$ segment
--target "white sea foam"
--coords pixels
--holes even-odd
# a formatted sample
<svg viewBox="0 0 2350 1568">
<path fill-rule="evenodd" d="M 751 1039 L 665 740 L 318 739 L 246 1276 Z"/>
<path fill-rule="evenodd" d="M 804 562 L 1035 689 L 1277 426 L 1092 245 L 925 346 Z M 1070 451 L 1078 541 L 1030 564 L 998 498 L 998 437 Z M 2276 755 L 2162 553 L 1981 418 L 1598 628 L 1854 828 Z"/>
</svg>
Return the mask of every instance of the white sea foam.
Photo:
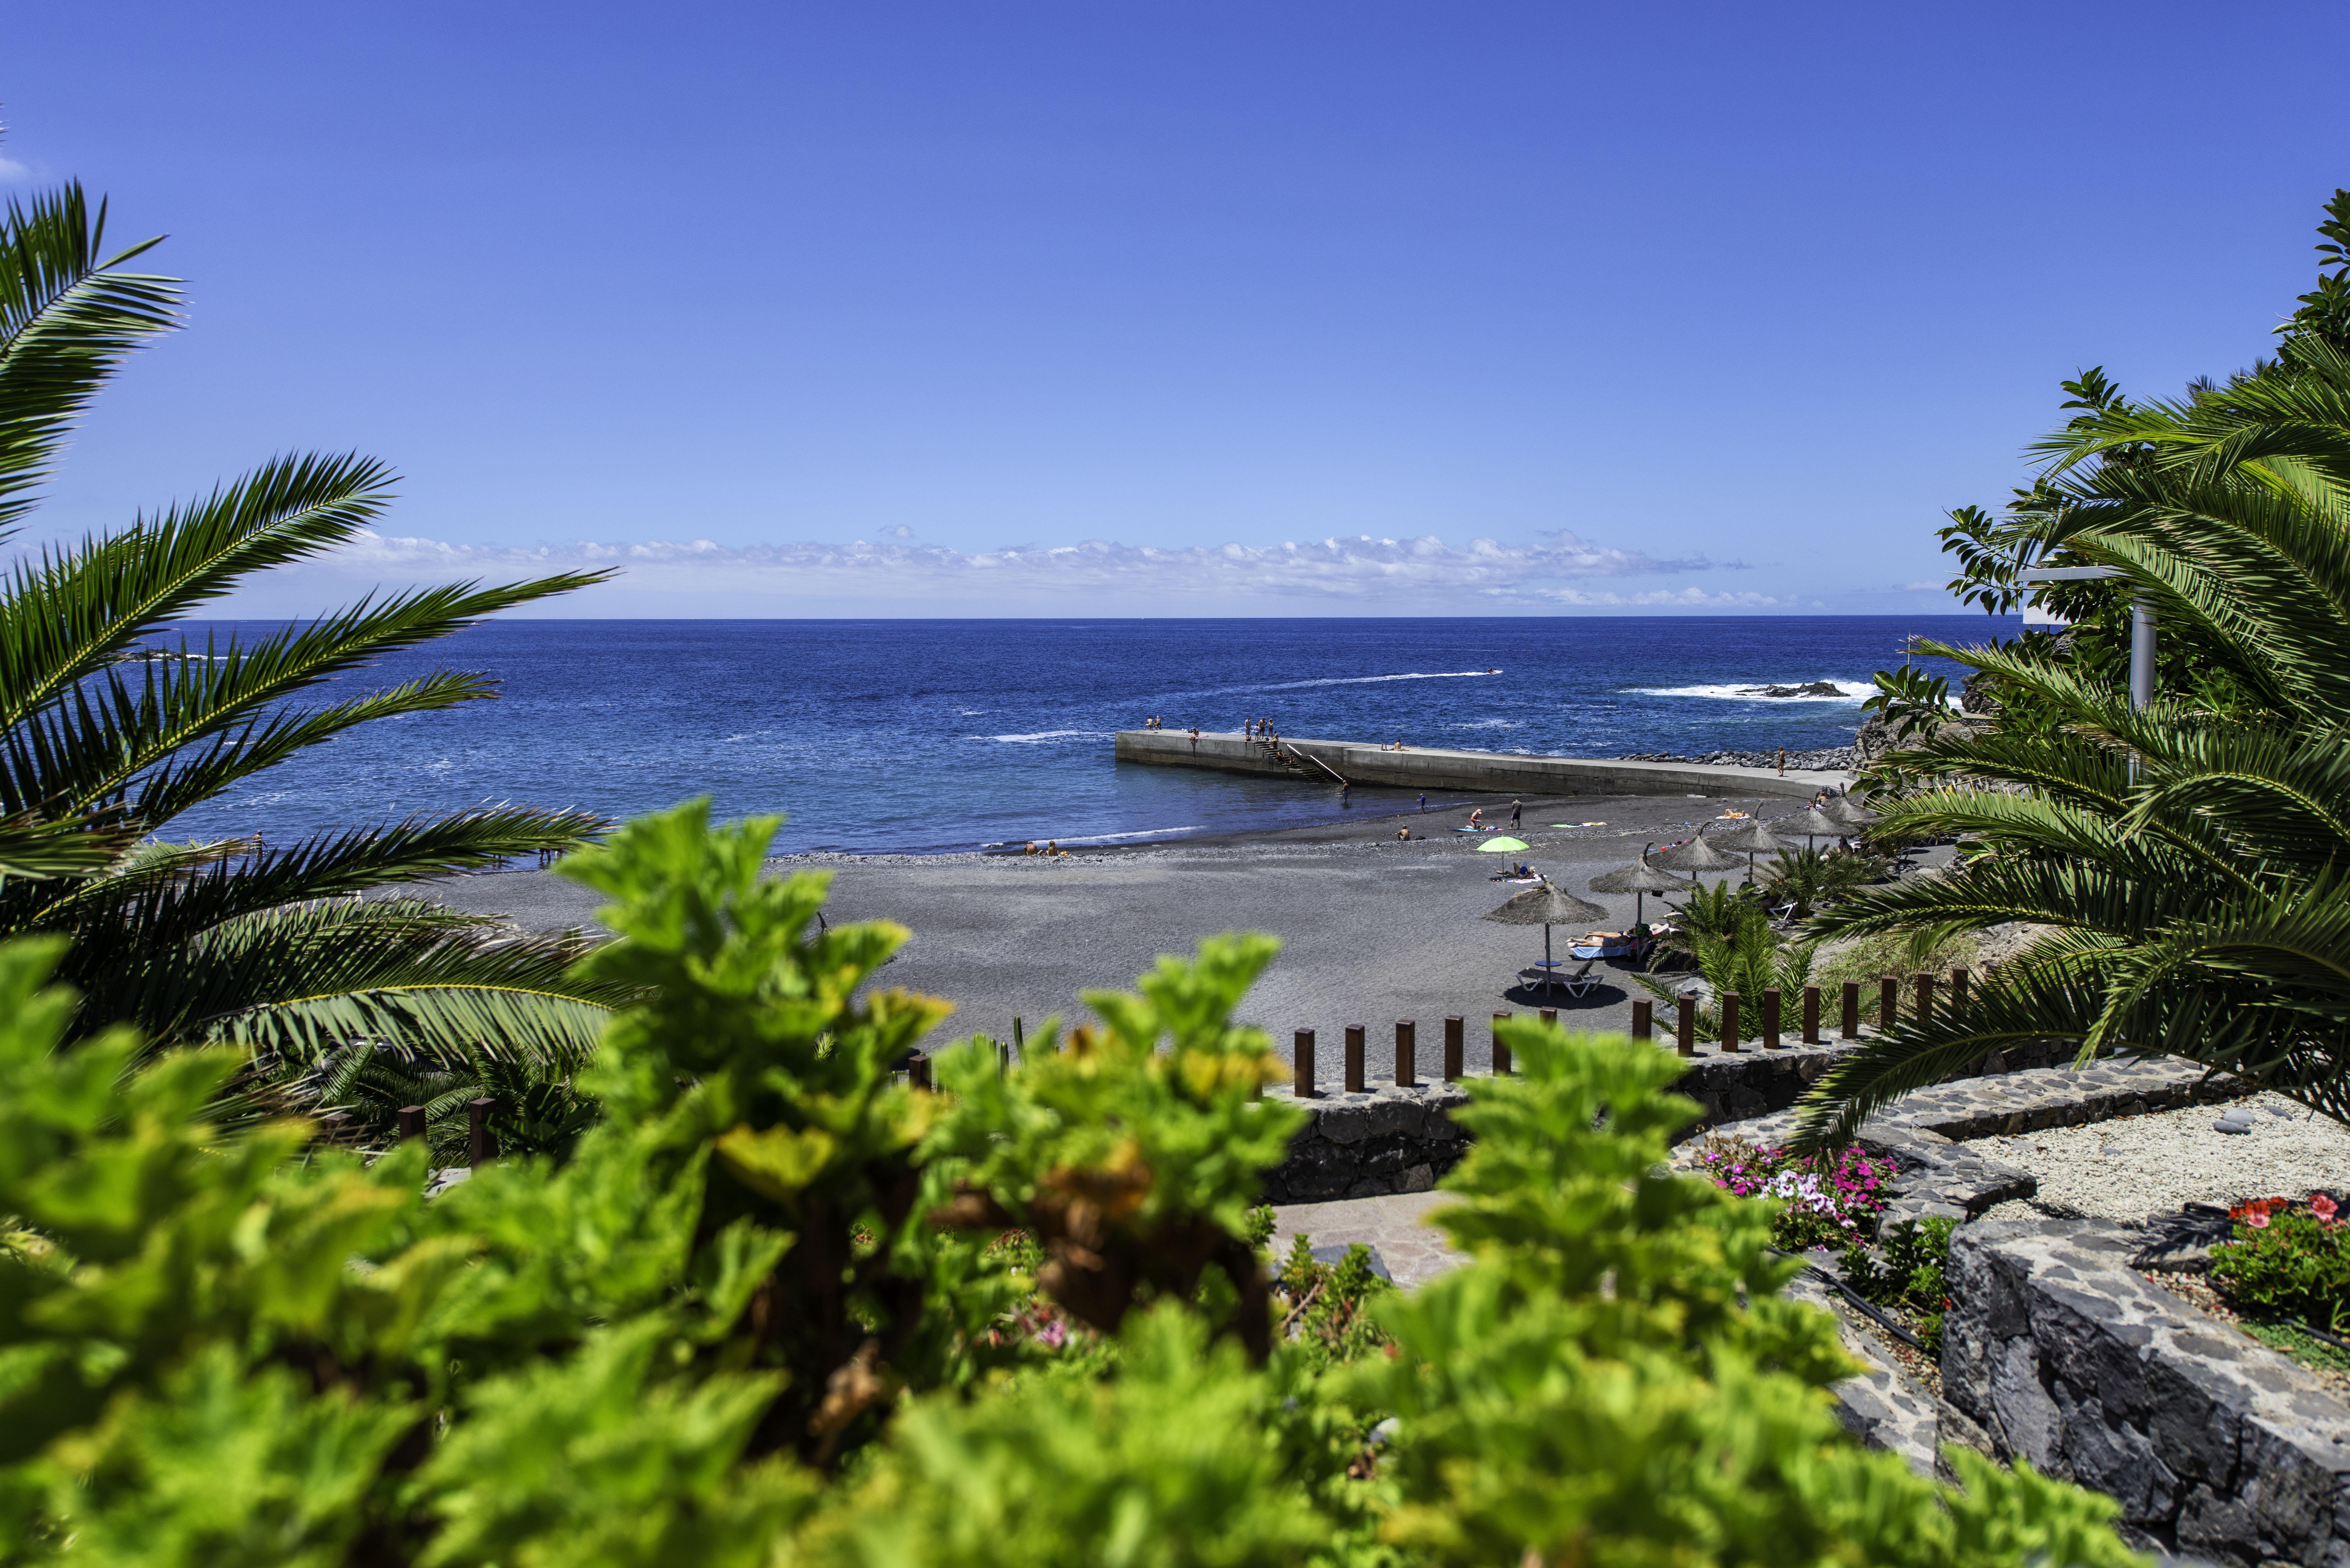
<svg viewBox="0 0 2350 1568">
<path fill-rule="evenodd" d="M 1492 729 L 1509 729 L 1524 727 L 1524 722 L 1495 718 L 1466 722 L 1451 726 L 1455 730 L 1470 731 Z"/>
<path fill-rule="evenodd" d="M 1132 831 L 1077 837 L 1061 837 L 1055 841 L 1062 846 L 1097 844 L 1155 837 L 1177 834 L 1205 831 L 1203 826 Z"/>
<path fill-rule="evenodd" d="M 970 735 L 964 739 L 1015 743 L 1034 743 L 1066 738 L 1081 737 L 1103 738 L 1114 733 L 1109 732 L 1092 732 L 1074 730 L 1056 730 L 1056 731 L 1021 734 Z"/>
<path fill-rule="evenodd" d="M 1872 681 L 1831 679 L 1825 683 L 1835 686 L 1841 694 L 1835 698 L 1803 696 L 1774 699 L 1760 696 L 1755 689 L 1767 686 L 1800 686 L 1813 683 L 1806 680 L 1756 680 L 1733 683 L 1696 685 L 1672 688 L 1630 688 L 1634 694 L 1664 697 L 1684 697 L 1751 701 L 1773 701 L 1794 702 L 1857 701 L 1876 691 Z"/>
</svg>

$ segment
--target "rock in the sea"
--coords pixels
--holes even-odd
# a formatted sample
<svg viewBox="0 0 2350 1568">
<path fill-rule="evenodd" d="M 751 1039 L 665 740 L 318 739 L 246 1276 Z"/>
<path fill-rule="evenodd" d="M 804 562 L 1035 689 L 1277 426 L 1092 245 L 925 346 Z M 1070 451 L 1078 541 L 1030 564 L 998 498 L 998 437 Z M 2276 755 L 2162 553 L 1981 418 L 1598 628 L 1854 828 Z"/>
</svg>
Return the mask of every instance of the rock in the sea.
<svg viewBox="0 0 2350 1568">
<path fill-rule="evenodd" d="M 1846 694 L 1836 686 L 1829 681 L 1816 681 L 1797 685 L 1768 685 L 1737 689 L 1740 694 L 1775 699 L 1807 698 L 1840 698 Z"/>
</svg>

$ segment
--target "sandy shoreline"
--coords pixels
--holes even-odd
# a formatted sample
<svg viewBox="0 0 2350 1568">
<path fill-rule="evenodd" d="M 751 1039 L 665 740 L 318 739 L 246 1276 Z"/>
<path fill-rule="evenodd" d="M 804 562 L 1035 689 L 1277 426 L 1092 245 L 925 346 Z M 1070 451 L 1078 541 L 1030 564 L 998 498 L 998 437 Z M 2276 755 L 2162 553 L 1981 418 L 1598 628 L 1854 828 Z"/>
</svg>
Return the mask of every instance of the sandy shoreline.
<svg viewBox="0 0 2350 1568">
<path fill-rule="evenodd" d="M 1242 1015 L 1287 1045 L 1291 1030 L 1315 1028 L 1325 1079 L 1336 1076 L 1344 1025 L 1366 1024 L 1371 1075 L 1390 1073 L 1395 1021 L 1418 1021 L 1423 1063 L 1447 1013 L 1465 1016 L 1472 1071 L 1484 1069 L 1490 1014 L 1556 1005 L 1564 1021 L 1621 1029 L 1638 990 L 1618 968 L 1595 967 L 1609 978 L 1578 1002 L 1520 990 L 1515 974 L 1542 954 L 1542 931 L 1479 919 L 1520 889 L 1488 878 L 1501 861 L 1528 860 L 1555 883 L 1609 909 L 1612 926 L 1632 919 L 1633 898 L 1589 893 L 1588 878 L 1632 861 L 1645 843 L 1682 838 L 1725 810 L 1752 811 L 1758 803 L 1714 797 L 1575 797 L 1525 800 L 1523 855 L 1482 854 L 1450 829 L 1466 820 L 1467 805 L 1426 813 L 1368 808 L 1343 822 L 1267 833 L 1096 849 L 1048 859 L 996 854 L 780 856 L 768 863 L 774 875 L 821 869 L 834 877 L 827 912 L 835 919 L 890 919 L 913 934 L 879 981 L 951 999 L 959 1012 L 928 1044 L 934 1046 L 975 1032 L 1008 1033 L 1015 1014 L 1034 1029 L 1049 1012 L 1081 1020 L 1080 990 L 1126 987 L 1161 953 L 1190 951 L 1201 937 L 1239 928 L 1279 935 L 1285 948 L 1244 1003 Z M 547 872 L 524 871 L 443 880 L 433 890 L 452 907 L 504 915 L 532 929 L 591 924 L 598 897 Z M 1478 796 L 1488 821 L 1508 822 L 1508 801 Z M 1793 814 L 1800 801 L 1761 802 L 1765 820 Z M 1403 825 L 1432 836 L 1396 841 Z"/>
</svg>

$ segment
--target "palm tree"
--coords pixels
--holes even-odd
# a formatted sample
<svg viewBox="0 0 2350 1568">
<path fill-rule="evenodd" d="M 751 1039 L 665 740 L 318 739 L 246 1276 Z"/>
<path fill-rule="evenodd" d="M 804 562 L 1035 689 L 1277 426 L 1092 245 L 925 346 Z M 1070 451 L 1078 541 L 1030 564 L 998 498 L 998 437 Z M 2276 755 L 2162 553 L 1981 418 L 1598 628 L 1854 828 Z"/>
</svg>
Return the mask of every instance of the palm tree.
<svg viewBox="0 0 2350 1568">
<path fill-rule="evenodd" d="M 2016 585 L 2027 565 L 2090 564 L 2113 568 L 2120 593 L 2151 601 L 2164 632 L 2196 656 L 2148 708 L 2133 711 L 2110 665 L 2072 659 L 2044 639 L 2001 647 L 1930 649 L 1989 674 L 2003 705 L 1997 727 L 1978 734 L 1952 728 L 1887 760 L 1886 777 L 1908 794 L 1879 805 L 1887 832 L 1965 835 L 1964 857 L 1946 875 L 1866 891 L 1815 921 L 1823 932 L 1929 931 L 2023 919 L 2055 928 L 1959 1009 L 1903 1025 L 1834 1069 L 1810 1104 L 1805 1134 L 1815 1140 L 1845 1137 L 1876 1107 L 2004 1045 L 2040 1041 L 2183 1057 L 2268 1087 L 2350 1122 L 2350 357 L 2334 319 L 2307 311 L 2290 328 L 2278 358 L 2221 386 L 2200 382 L 2180 400 L 2126 400 L 2095 374 L 2067 385 L 2081 413 L 2039 448 L 2050 466 L 2004 532 L 1969 527 L 1978 579 Z M 2350 273 L 2350 192 L 2337 192 L 2329 214 L 2335 282 Z"/>
<path fill-rule="evenodd" d="M 1697 1038 L 1711 1041 L 1721 1038 L 1721 997 L 1736 992 L 1749 1007 L 1742 1029 L 1750 1036 L 1759 1032 L 1762 992 L 1774 987 L 1786 996 L 1797 993 L 1809 982 L 1816 945 L 1809 941 L 1783 942 L 1771 929 L 1768 913 L 1755 899 L 1739 895 L 1723 884 L 1692 893 L 1674 912 L 1684 931 L 1679 940 L 1693 959 L 1712 999 L 1696 1012 Z M 1637 973 L 1633 980 L 1668 1007 L 1677 1005 L 1683 981 L 1663 980 L 1651 973 Z"/>
<path fill-rule="evenodd" d="M 597 578 L 573 574 L 494 587 L 470 584 L 377 595 L 300 626 L 192 648 L 156 639 L 256 572 L 325 552 L 354 536 L 386 508 L 391 476 L 373 460 L 287 456 L 114 533 L 21 553 L 0 581 L 0 938 L 47 931 L 72 940 L 60 973 L 82 993 L 77 1033 L 135 1023 L 160 1049 L 196 1042 L 235 1044 L 254 1053 L 248 1092 L 290 1084 L 328 1054 L 359 1041 L 393 1062 L 442 1072 L 494 1061 L 559 1075 L 593 1046 L 608 997 L 567 977 L 579 938 L 527 938 L 384 888 L 574 846 L 603 825 L 587 812 L 498 808 L 318 835 L 295 844 L 165 844 L 155 838 L 181 814 L 306 748 L 374 719 L 440 710 L 495 695 L 485 677 L 445 670 L 338 701 L 305 701 L 307 694 L 382 657 Z M 0 216 L 0 541 L 20 530 L 78 416 L 129 354 L 176 325 L 177 282 L 131 267 L 155 240 L 106 254 L 105 214 L 71 184 Z"/>
</svg>

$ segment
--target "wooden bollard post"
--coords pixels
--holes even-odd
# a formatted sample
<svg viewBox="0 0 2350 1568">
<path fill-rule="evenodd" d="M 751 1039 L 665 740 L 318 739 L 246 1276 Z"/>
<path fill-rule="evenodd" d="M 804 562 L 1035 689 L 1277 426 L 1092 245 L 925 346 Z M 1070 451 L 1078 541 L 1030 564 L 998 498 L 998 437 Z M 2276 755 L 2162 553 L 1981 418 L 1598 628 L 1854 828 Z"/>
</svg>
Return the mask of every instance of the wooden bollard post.
<svg viewBox="0 0 2350 1568">
<path fill-rule="evenodd" d="M 1654 1002 L 1647 998 L 1634 1001 L 1632 1006 L 1631 1034 L 1634 1039 L 1646 1041 L 1652 1038 L 1653 1023 L 1652 1011 Z"/>
<path fill-rule="evenodd" d="M 1013 1052 L 1019 1060 L 1025 1061 L 1024 1021 L 1020 1015 L 1015 1015 L 1013 1021 Z"/>
<path fill-rule="evenodd" d="M 1950 1002 L 1955 1006 L 1963 1005 L 1967 1000 L 1970 977 L 1970 971 L 1966 966 L 1954 966 L 1950 972 Z"/>
<path fill-rule="evenodd" d="M 916 1055 L 910 1062 L 907 1069 L 910 1087 L 927 1090 L 932 1087 L 932 1075 L 931 1060 L 925 1055 Z"/>
<path fill-rule="evenodd" d="M 1782 1049 L 1781 1026 L 1781 991 L 1777 988 L 1765 988 L 1762 996 L 1762 1037 L 1765 1050 Z"/>
<path fill-rule="evenodd" d="M 1880 1033 L 1891 1030 L 1898 1020 L 1900 985 L 1898 977 L 1887 976 L 1880 980 L 1880 1013 L 1878 1026 Z"/>
<path fill-rule="evenodd" d="M 1929 972 L 1920 972 L 1914 976 L 1915 1001 L 1914 1016 L 1916 1023 L 1921 1026 L 1929 1023 L 1933 1008 L 1935 986 L 1935 976 Z"/>
<path fill-rule="evenodd" d="M 1693 995 L 1683 994 L 1677 996 L 1677 1037 L 1678 1054 L 1685 1058 L 1695 1055 L 1696 1000 Z"/>
<path fill-rule="evenodd" d="M 422 1106 L 410 1106 L 400 1108 L 396 1115 L 396 1124 L 399 1137 L 403 1139 L 424 1137 L 426 1130 L 426 1111 Z"/>
<path fill-rule="evenodd" d="M 498 1151 L 495 1137 L 488 1124 L 488 1118 L 497 1101 L 491 1096 L 478 1096 L 468 1101 L 469 1123 L 469 1166 L 478 1168 L 486 1165 L 496 1157 Z"/>
<path fill-rule="evenodd" d="M 1555 1009 L 1543 1009 L 1540 1012 L 1540 1022 L 1546 1026 L 1555 1026 L 1557 1020 L 1557 1012 Z"/>
<path fill-rule="evenodd" d="M 1399 1021 L 1396 1025 L 1395 1050 L 1395 1081 L 1399 1086 L 1411 1087 L 1416 1085 L 1416 1021 Z"/>
<path fill-rule="evenodd" d="M 1357 1024 L 1346 1026 L 1344 1033 L 1344 1086 L 1347 1093 L 1360 1093 L 1365 1091 L 1366 1026 Z"/>
<path fill-rule="evenodd" d="M 1840 1037 L 1846 1041 L 1857 1040 L 1860 1027 L 1860 988 L 1857 981 L 1845 981 L 1841 989 L 1841 1003 Z"/>
<path fill-rule="evenodd" d="M 1801 1037 L 1803 1044 L 1820 1044 L 1820 992 L 1818 986 L 1807 985 L 1804 989 L 1802 1032 Z"/>
<path fill-rule="evenodd" d="M 1512 1070 L 1511 1053 L 1500 1037 L 1500 1025 L 1512 1015 L 1504 1012 L 1492 1014 L 1493 1028 L 1491 1048 L 1492 1074 L 1495 1076 L 1510 1075 Z"/>
<path fill-rule="evenodd" d="M 1309 1028 L 1295 1031 L 1293 1047 L 1293 1094 L 1300 1102 L 1315 1098 L 1315 1032 Z"/>
<path fill-rule="evenodd" d="M 1720 1049 L 1726 1054 L 1736 1054 L 1740 1053 L 1741 998 L 1737 992 L 1724 992 L 1721 997 L 1721 1035 Z"/>
<path fill-rule="evenodd" d="M 1448 1015 L 1445 1020 L 1443 1075 L 1447 1082 L 1458 1081 L 1465 1075 L 1465 1023 L 1462 1015 Z"/>
</svg>

